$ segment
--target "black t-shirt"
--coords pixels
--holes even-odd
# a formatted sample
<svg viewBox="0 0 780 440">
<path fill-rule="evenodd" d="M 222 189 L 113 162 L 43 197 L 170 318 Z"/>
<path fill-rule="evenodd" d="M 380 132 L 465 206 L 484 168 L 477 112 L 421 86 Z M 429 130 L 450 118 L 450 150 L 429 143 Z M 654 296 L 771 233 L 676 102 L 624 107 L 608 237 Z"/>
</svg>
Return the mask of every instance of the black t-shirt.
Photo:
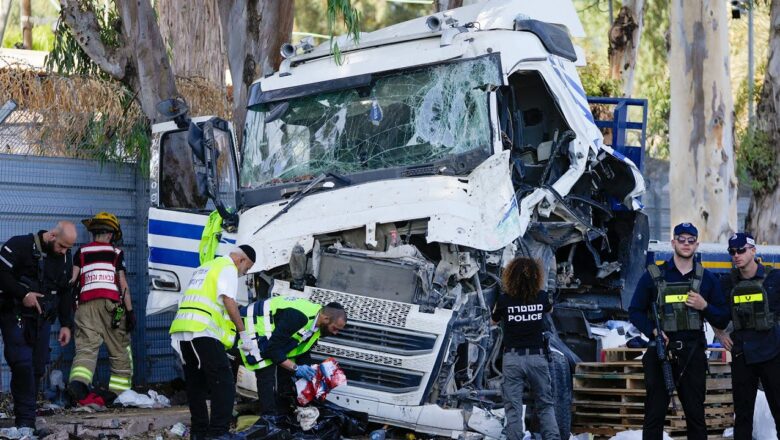
<svg viewBox="0 0 780 440">
<path fill-rule="evenodd" d="M 504 323 L 503 348 L 543 348 L 543 314 L 549 312 L 552 307 L 546 291 L 540 291 L 535 301 L 530 304 L 523 303 L 521 299 L 511 297 L 506 294 L 501 294 L 498 299 L 492 315 L 492 321 Z"/>
</svg>

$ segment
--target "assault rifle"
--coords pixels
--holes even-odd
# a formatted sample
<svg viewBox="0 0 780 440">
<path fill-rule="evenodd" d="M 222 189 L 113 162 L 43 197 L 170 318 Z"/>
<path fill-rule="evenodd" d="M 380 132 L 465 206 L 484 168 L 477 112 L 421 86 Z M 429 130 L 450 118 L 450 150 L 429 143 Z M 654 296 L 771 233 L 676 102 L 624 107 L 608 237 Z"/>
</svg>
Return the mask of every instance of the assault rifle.
<svg viewBox="0 0 780 440">
<path fill-rule="evenodd" d="M 655 338 L 656 352 L 658 359 L 661 363 L 665 387 L 672 404 L 672 411 L 677 412 L 676 404 L 674 398 L 675 384 L 671 364 L 668 355 L 658 316 L 657 304 L 653 301 L 652 306 L 652 311 L 656 327 L 656 334 Z"/>
</svg>

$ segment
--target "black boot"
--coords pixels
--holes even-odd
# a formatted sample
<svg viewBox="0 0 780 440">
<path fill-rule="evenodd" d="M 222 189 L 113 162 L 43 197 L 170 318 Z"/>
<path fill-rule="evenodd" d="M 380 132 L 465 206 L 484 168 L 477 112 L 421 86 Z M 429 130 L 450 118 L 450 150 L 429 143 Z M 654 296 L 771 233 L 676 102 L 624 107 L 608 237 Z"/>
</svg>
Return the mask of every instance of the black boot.
<svg viewBox="0 0 780 440">
<path fill-rule="evenodd" d="M 74 406 L 78 404 L 78 401 L 83 400 L 89 393 L 89 387 L 85 384 L 79 381 L 72 381 L 68 384 L 67 391 L 68 395 L 71 401 L 70 403 Z"/>
</svg>

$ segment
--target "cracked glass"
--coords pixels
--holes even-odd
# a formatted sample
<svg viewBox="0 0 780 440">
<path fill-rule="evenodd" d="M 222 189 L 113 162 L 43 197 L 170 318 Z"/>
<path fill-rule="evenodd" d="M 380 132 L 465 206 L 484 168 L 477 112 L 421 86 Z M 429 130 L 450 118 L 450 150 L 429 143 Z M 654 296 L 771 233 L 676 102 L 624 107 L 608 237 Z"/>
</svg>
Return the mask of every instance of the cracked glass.
<svg viewBox="0 0 780 440">
<path fill-rule="evenodd" d="M 369 86 L 324 93 L 267 104 L 257 111 L 248 111 L 241 171 L 242 187 L 253 188 L 310 178 L 324 172 L 347 174 L 363 171 L 428 164 L 448 157 L 478 150 L 491 152 L 489 103 L 488 92 L 502 83 L 497 55 L 480 58 L 376 75 Z"/>
</svg>

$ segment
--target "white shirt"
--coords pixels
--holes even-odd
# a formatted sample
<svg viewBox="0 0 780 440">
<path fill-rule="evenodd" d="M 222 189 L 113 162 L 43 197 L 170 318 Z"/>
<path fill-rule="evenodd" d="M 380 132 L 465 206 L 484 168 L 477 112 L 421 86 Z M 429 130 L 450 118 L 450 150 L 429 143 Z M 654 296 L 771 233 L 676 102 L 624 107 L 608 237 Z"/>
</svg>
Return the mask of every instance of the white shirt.
<svg viewBox="0 0 780 440">
<path fill-rule="evenodd" d="M 237 293 L 238 279 L 237 268 L 233 265 L 229 265 L 222 270 L 217 280 L 217 302 L 224 307 L 224 296 L 235 301 Z M 199 337 L 207 337 L 219 339 L 209 328 L 199 332 L 177 332 L 171 335 L 171 344 L 174 349 L 179 355 L 184 364 L 184 360 L 181 352 L 180 343 L 186 341 L 190 341 Z M 179 300 L 179 305 L 184 296 Z"/>
</svg>

